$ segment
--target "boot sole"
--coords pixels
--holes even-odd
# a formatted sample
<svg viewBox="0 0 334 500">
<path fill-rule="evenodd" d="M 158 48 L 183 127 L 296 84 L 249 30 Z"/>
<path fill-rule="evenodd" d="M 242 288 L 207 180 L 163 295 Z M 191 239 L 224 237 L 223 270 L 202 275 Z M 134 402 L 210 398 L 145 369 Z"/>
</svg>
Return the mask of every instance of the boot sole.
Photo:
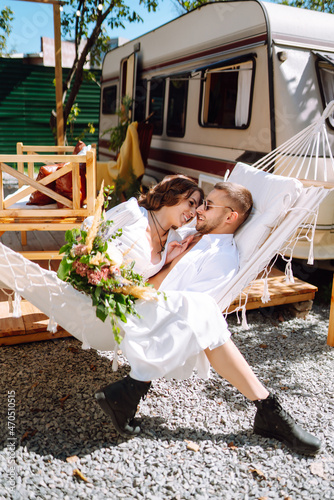
<svg viewBox="0 0 334 500">
<path fill-rule="evenodd" d="M 110 417 L 115 428 L 118 433 L 119 434 L 123 437 L 128 439 L 131 438 L 135 437 L 140 432 L 128 432 L 120 427 L 114 411 L 110 406 L 107 401 L 104 394 L 104 398 L 98 397 L 100 393 L 105 394 L 101 391 L 100 391 L 96 393 L 95 394 L 95 398 L 100 407 L 106 415 Z"/>
<path fill-rule="evenodd" d="M 303 447 L 296 447 L 292 444 L 282 438 L 278 435 L 276 435 L 272 432 L 267 432 L 261 429 L 255 428 L 255 426 L 253 430 L 255 434 L 256 434 L 266 438 L 275 439 L 281 442 L 287 446 L 290 450 L 298 454 L 306 455 L 310 456 L 314 456 L 320 452 L 321 448 L 320 446 L 317 450 L 311 450 L 307 448 Z"/>
</svg>

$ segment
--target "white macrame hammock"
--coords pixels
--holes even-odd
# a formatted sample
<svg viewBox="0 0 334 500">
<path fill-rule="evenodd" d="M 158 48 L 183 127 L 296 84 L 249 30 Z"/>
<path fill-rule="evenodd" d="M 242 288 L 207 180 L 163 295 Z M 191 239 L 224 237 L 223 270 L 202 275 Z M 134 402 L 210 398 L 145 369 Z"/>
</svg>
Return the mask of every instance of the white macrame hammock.
<svg viewBox="0 0 334 500">
<path fill-rule="evenodd" d="M 319 179 L 325 182 L 334 178 L 334 162 L 326 130 L 325 120 L 334 110 L 334 100 L 326 108 L 321 118 L 252 166 L 238 163 L 227 180 L 245 185 L 252 193 L 254 200 L 254 210 L 248 221 L 242 226 L 235 236 L 240 255 L 240 270 L 233 280 L 221 290 L 215 298 L 221 310 L 226 311 L 230 304 L 238 297 L 242 298 L 244 289 L 262 272 L 265 282 L 263 302 L 267 302 L 270 298 L 266 284 L 266 278 L 273 264 L 276 255 L 281 254 L 287 261 L 286 276 L 288 281 L 293 281 L 291 262 L 294 247 L 299 238 L 307 239 L 310 243 L 309 263 L 313 263 L 312 244 L 319 206 L 330 190 L 322 186 L 312 186 L 306 187 L 294 177 L 309 179 Z M 92 347 L 99 350 L 113 349 L 111 325 L 107 321 L 103 323 L 97 318 L 91 299 L 57 278 L 56 273 L 44 269 L 0 243 L 0 278 L 4 286 L 12 290 L 8 295 L 14 317 L 20 317 L 20 296 L 32 303 L 50 318 L 48 330 L 55 333 L 58 324 L 82 342 L 82 348 Z M 243 323 L 246 328 L 245 305 L 241 305 L 235 309 L 242 309 Z"/>
<path fill-rule="evenodd" d="M 252 167 L 238 162 L 227 180 L 245 185 L 252 193 L 254 200 L 254 212 L 246 223 L 240 228 L 235 237 L 241 256 L 240 271 L 216 299 L 222 311 L 226 310 L 234 299 L 247 299 L 243 290 L 261 273 L 264 281 L 263 304 L 270 300 L 267 278 L 279 254 L 286 262 L 285 274 L 287 283 L 294 283 L 291 265 L 294 248 L 298 241 L 307 241 L 309 245 L 308 264 L 313 265 L 313 243 L 319 208 L 321 203 L 332 190 L 334 178 L 334 161 L 326 126 L 326 119 L 334 113 L 334 101 L 330 101 L 320 118 L 257 162 Z M 234 308 L 242 311 L 243 325 L 247 327 L 245 316 L 246 304 Z M 267 216 L 270 211 L 273 217 Z"/>
</svg>

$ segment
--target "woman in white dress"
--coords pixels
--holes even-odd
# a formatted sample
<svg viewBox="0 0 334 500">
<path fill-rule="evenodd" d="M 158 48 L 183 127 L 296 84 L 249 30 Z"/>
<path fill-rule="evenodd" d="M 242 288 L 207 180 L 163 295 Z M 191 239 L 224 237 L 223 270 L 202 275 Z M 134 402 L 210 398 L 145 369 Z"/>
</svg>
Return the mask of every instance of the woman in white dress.
<svg viewBox="0 0 334 500">
<path fill-rule="evenodd" d="M 290 417 L 281 416 L 281 408 L 256 377 L 237 349 L 229 341 L 229 334 L 226 323 L 214 299 L 205 293 L 176 291 L 170 290 L 166 301 L 160 294 L 158 302 L 151 305 L 142 300 L 137 309 L 142 318 L 130 317 L 124 327 L 125 341 L 136 348 L 132 352 L 136 371 L 146 365 L 142 373 L 149 373 L 148 378 L 129 377 L 100 390 L 95 397 L 103 410 L 111 417 L 116 428 L 121 435 L 128 437 L 139 432 L 133 419 L 140 398 L 147 392 L 149 385 L 145 381 L 165 376 L 181 379 L 188 377 L 196 366 L 200 376 L 208 376 L 208 360 L 203 351 L 217 353 L 218 360 L 211 356 L 210 361 L 217 371 L 248 397 L 260 405 L 267 402 L 261 413 L 258 405 L 258 418 L 269 415 L 269 423 L 261 424 L 266 428 L 259 433 L 285 441 L 296 451 L 307 454 L 315 454 L 320 448 L 321 442 L 304 431 L 292 421 Z M 170 176 L 137 201 L 133 198 L 108 212 L 106 217 L 114 221 L 110 231 L 122 228 L 123 234 L 119 241 L 121 250 L 129 250 L 128 257 L 136 262 L 135 270 L 148 278 L 156 274 L 166 262 L 183 252 L 191 241 L 191 237 L 184 240 L 174 229 L 191 222 L 202 199 L 202 192 L 192 180 L 182 176 Z M 42 269 L 0 244 L 0 264 L 1 278 L 4 283 L 52 317 L 86 346 L 102 350 L 111 350 L 116 348 L 110 325 L 97 319 L 89 298 L 57 279 L 56 274 Z M 272 425 L 284 427 L 281 434 L 271 429 Z M 118 401 L 113 402 L 116 393 L 120 395 L 121 408 Z M 218 369 L 223 363 L 223 370 Z"/>
<path fill-rule="evenodd" d="M 138 201 L 133 198 L 109 210 L 105 215 L 105 219 L 114 221 L 109 231 L 105 236 L 106 239 L 120 228 L 122 229 L 122 235 L 115 241 L 122 253 L 127 252 L 127 259 L 135 262 L 134 270 L 146 279 L 156 274 L 164 265 L 181 252 L 185 250 L 192 238 L 184 238 L 181 245 L 177 244 L 183 237 L 175 230 L 185 225 L 189 226 L 196 214 L 196 210 L 203 198 L 203 192 L 193 180 L 183 175 L 172 175 L 164 178 L 159 184 L 152 187 L 147 193 L 140 196 Z M 89 217 L 84 223 L 85 229 L 90 226 L 93 217 Z"/>
<path fill-rule="evenodd" d="M 250 211 L 252 204 L 251 194 L 241 186 L 226 183 L 219 186 L 208 195 L 210 207 L 219 209 L 222 214 L 207 209 L 208 200 L 197 209 L 198 220 L 196 226 L 202 237 L 202 250 L 199 242 L 193 241 L 195 256 L 189 261 L 194 265 L 175 266 L 176 274 L 169 271 L 170 283 L 165 287 L 164 271 L 153 279 L 153 283 L 167 292 L 168 300 L 151 307 L 149 303 L 142 303 L 139 308 L 142 318 L 130 319 L 124 327 L 125 334 L 121 347 L 131 366 L 130 376 L 101 388 L 95 395 L 97 402 L 105 413 L 110 416 L 117 431 L 124 437 L 131 437 L 140 431 L 138 423 L 134 418 L 140 399 L 146 395 L 150 386 L 150 380 L 161 377 L 182 379 L 188 377 L 195 366 L 201 376 L 207 376 L 205 369 L 210 363 L 217 372 L 257 406 L 257 411 L 254 423 L 254 431 L 258 434 L 284 441 L 293 451 L 308 455 L 315 455 L 321 449 L 321 442 L 314 436 L 303 430 L 281 406 L 276 397 L 263 386 L 230 338 L 225 320 L 208 291 L 208 285 L 216 280 L 223 283 L 231 277 L 238 267 L 238 253 L 233 240 L 233 234 Z M 161 210 L 157 201 L 158 211 L 150 215 L 156 230 L 155 214 L 166 215 L 165 221 L 174 221 L 177 226 L 184 221 L 183 202 Z M 155 258 L 164 245 L 159 239 L 151 253 L 151 260 Z M 159 218 L 158 224 L 164 233 L 167 226 L 161 226 Z M 183 251 L 182 244 L 174 249 Z M 210 279 L 210 263 L 213 271 Z M 210 261 L 210 252 L 214 253 Z M 148 208 L 156 208 L 150 204 Z M 198 281 L 199 287 L 194 286 Z"/>
</svg>

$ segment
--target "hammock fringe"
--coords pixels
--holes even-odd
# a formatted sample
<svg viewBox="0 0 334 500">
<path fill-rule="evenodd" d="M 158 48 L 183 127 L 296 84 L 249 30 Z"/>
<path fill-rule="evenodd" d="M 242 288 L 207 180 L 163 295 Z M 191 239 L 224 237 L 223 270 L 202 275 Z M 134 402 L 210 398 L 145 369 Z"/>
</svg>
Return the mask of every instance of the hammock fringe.
<svg viewBox="0 0 334 500">
<path fill-rule="evenodd" d="M 13 310 L 13 318 L 19 318 L 22 316 L 21 303 L 21 296 L 15 291 L 14 297 Z"/>
</svg>

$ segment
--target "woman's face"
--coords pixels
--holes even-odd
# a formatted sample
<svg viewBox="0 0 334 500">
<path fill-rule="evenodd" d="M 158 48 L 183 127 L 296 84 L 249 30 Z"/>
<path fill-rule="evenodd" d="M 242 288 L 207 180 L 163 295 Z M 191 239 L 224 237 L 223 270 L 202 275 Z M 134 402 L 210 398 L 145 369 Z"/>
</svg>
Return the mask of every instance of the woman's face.
<svg viewBox="0 0 334 500">
<path fill-rule="evenodd" d="M 172 225 L 176 227 L 181 227 L 192 219 L 196 214 L 196 208 L 199 206 L 201 199 L 199 191 L 195 191 L 187 198 L 182 199 L 179 204 L 169 207 L 169 214 L 171 218 Z"/>
</svg>

